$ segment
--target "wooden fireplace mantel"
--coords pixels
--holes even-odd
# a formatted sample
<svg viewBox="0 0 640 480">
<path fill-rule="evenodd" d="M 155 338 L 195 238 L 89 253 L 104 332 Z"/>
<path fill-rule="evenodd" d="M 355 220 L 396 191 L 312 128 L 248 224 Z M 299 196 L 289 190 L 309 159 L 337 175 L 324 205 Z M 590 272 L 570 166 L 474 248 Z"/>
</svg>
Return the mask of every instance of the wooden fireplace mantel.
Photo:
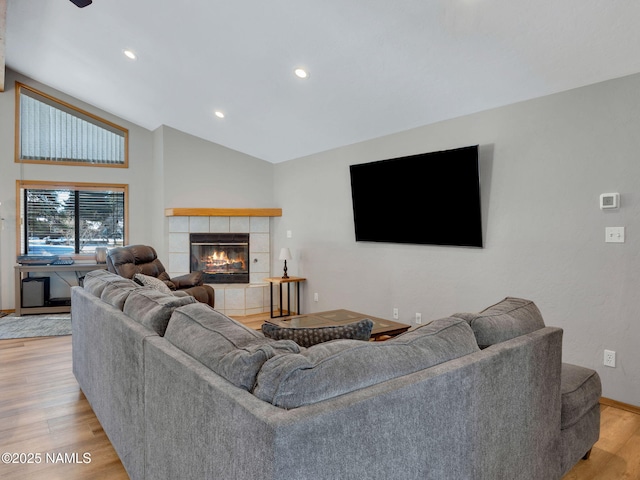
<svg viewBox="0 0 640 480">
<path fill-rule="evenodd" d="M 282 208 L 165 208 L 165 216 L 169 217 L 174 216 L 207 216 L 252 217 L 277 217 L 282 216 Z"/>
</svg>

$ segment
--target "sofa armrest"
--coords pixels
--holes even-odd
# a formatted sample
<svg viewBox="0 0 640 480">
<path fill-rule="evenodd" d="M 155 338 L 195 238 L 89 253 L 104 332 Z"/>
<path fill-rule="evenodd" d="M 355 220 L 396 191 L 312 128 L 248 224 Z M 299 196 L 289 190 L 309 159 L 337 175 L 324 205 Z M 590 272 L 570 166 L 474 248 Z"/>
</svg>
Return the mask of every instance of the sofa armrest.
<svg viewBox="0 0 640 480">
<path fill-rule="evenodd" d="M 203 271 L 192 272 L 192 273 L 176 277 L 171 278 L 171 282 L 175 285 L 177 289 L 182 289 L 197 286 L 203 285 Z"/>
</svg>

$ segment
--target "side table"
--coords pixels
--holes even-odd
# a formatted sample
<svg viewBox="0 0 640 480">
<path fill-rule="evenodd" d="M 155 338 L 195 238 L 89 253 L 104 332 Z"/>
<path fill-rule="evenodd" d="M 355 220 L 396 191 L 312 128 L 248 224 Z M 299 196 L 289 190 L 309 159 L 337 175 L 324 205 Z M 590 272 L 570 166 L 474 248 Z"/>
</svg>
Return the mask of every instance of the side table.
<svg viewBox="0 0 640 480">
<path fill-rule="evenodd" d="M 305 278 L 291 276 L 286 278 L 278 277 L 270 277 L 263 280 L 267 281 L 270 285 L 270 314 L 271 318 L 276 318 L 291 315 L 291 303 L 290 286 L 293 282 L 296 287 L 297 314 L 300 314 L 300 283 L 306 281 L 306 278 Z M 273 284 L 277 284 L 279 287 L 279 301 L 280 315 L 274 315 L 273 308 Z M 287 315 L 283 315 L 283 284 L 287 284 Z"/>
</svg>

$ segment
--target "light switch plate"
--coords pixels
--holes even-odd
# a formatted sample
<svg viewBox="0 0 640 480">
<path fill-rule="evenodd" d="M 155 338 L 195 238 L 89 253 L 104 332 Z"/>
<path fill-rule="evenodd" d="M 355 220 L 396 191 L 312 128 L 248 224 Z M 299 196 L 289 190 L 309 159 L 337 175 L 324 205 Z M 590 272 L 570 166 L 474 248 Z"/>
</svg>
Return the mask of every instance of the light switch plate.
<svg viewBox="0 0 640 480">
<path fill-rule="evenodd" d="M 605 242 L 610 243 L 625 243 L 625 227 L 605 227 Z"/>
</svg>

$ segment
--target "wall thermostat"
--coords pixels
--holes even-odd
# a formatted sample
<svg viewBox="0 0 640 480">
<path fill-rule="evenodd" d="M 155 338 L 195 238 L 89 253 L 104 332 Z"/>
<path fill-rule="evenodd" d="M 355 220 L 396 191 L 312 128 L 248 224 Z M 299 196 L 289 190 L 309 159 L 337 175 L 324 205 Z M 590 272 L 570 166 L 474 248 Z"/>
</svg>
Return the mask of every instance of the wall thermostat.
<svg viewBox="0 0 640 480">
<path fill-rule="evenodd" d="M 620 197 L 619 193 L 606 193 L 600 195 L 600 209 L 612 209 L 619 208 L 620 204 Z"/>
</svg>

